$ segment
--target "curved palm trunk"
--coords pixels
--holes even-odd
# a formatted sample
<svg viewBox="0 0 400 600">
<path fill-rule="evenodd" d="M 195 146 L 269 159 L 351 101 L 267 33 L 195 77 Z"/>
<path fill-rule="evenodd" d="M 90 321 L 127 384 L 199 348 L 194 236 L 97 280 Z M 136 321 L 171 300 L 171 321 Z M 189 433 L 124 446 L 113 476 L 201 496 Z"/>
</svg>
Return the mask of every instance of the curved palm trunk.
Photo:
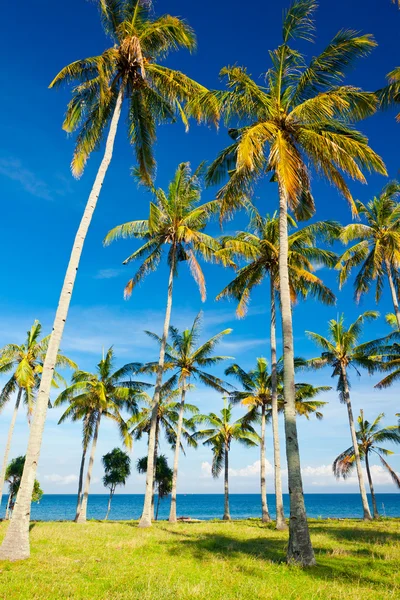
<svg viewBox="0 0 400 600">
<path fill-rule="evenodd" d="M 20 487 L 11 522 L 0 549 L 0 559 L 16 560 L 28 558 L 30 554 L 29 533 L 30 511 L 32 494 L 40 452 L 55 364 L 66 320 L 83 246 L 112 155 L 117 128 L 121 112 L 124 91 L 122 86 L 119 92 L 106 143 L 105 153 L 100 166 L 75 238 L 61 293 L 45 360 L 35 409 L 33 422 L 31 427 L 24 469 Z"/>
<path fill-rule="evenodd" d="M 367 451 L 365 455 L 366 468 L 369 484 L 373 509 L 373 517 L 375 518 L 379 518 L 379 513 L 377 507 L 376 499 L 375 494 L 372 478 L 370 470 L 369 461 L 369 452 Z"/>
<path fill-rule="evenodd" d="M 111 504 L 113 496 L 115 491 L 115 487 L 112 486 L 110 489 L 110 493 L 108 502 L 107 511 L 105 516 L 105 520 L 107 520 L 111 509 Z"/>
<path fill-rule="evenodd" d="M 154 467 L 153 486 L 152 493 L 152 519 L 156 518 L 155 517 L 155 505 L 156 483 L 156 473 L 158 453 L 159 428 L 159 420 L 157 417 L 156 431 L 155 438 L 154 453 L 154 457 L 153 461 Z"/>
<path fill-rule="evenodd" d="M 274 477 L 276 504 L 276 530 L 282 530 L 287 529 L 284 513 L 282 491 L 280 447 L 279 430 L 278 407 L 277 380 L 277 362 L 276 339 L 276 313 L 275 290 L 272 279 L 270 280 L 271 296 L 271 310 L 270 333 L 271 355 L 271 390 L 272 422 L 273 441 L 274 451 Z"/>
<path fill-rule="evenodd" d="M 225 458 L 224 481 L 224 511 L 223 520 L 231 520 L 230 514 L 229 503 L 229 446 L 226 442 L 225 447 Z"/>
<path fill-rule="evenodd" d="M 287 554 L 287 562 L 306 566 L 314 565 L 316 561 L 310 538 L 304 500 L 296 419 L 295 398 L 294 359 L 292 318 L 288 266 L 287 198 L 286 194 L 280 184 L 279 189 L 279 229 L 280 235 L 279 260 L 280 291 L 282 324 L 284 351 L 284 407 L 286 450 L 288 469 L 288 477 L 290 504 L 289 540 Z"/>
<path fill-rule="evenodd" d="M 179 455 L 180 449 L 182 429 L 184 412 L 185 408 L 185 397 L 186 393 L 185 382 L 184 380 L 182 387 L 181 399 L 180 408 L 177 427 L 176 440 L 176 444 L 174 456 L 173 473 L 172 483 L 171 498 L 171 502 L 169 518 L 169 522 L 173 523 L 177 523 L 176 506 L 177 483 L 178 471 Z"/>
<path fill-rule="evenodd" d="M 260 480 L 261 494 L 262 516 L 262 522 L 270 522 L 271 518 L 269 514 L 267 501 L 266 482 L 266 468 L 265 445 L 265 431 L 266 427 L 265 408 L 265 404 L 262 405 L 261 424 L 261 430 L 260 453 Z"/>
<path fill-rule="evenodd" d="M 363 507 L 364 517 L 363 515 L 364 520 L 370 520 L 372 519 L 367 498 L 364 481 L 359 450 L 358 442 L 355 429 L 352 409 L 349 391 L 346 368 L 342 364 L 341 368 L 343 383 L 343 393 L 348 412 L 349 423 L 354 452 L 360 492 Z"/>
<path fill-rule="evenodd" d="M 0 477 L 0 506 L 1 508 L 2 497 L 5 480 L 5 474 L 7 469 L 11 444 L 17 416 L 20 403 L 22 395 L 22 388 L 20 387 L 18 391 L 17 397 L 9 429 L 8 434 L 5 450 L 3 461 L 2 469 Z"/>
<path fill-rule="evenodd" d="M 389 261 L 386 261 L 386 268 L 390 287 L 395 314 L 398 326 L 399 331 L 400 329 L 400 313 L 397 295 L 392 275 Z"/>
<path fill-rule="evenodd" d="M 173 251 L 170 269 L 166 311 L 165 316 L 162 340 L 161 340 L 159 360 L 157 374 L 155 390 L 153 401 L 148 448 L 148 456 L 145 495 L 143 511 L 139 523 L 139 527 L 151 527 L 153 485 L 155 466 L 154 462 L 155 440 L 159 401 L 161 387 L 164 367 L 165 350 L 168 334 L 172 306 L 173 284 L 176 257 Z"/>
<path fill-rule="evenodd" d="M 8 495 L 8 499 L 6 507 L 5 520 L 8 520 L 10 517 L 10 506 L 12 497 L 11 493 Z"/>
<path fill-rule="evenodd" d="M 78 517 L 76 520 L 77 523 L 82 523 L 86 522 L 87 518 L 87 508 L 89 492 L 96 450 L 98 438 L 100 424 L 101 418 L 101 409 L 100 411 L 97 420 L 93 437 L 92 445 L 88 468 L 86 477 L 84 493 L 82 499 L 82 501 Z"/>
<path fill-rule="evenodd" d="M 77 500 L 75 520 L 77 523 L 79 516 L 81 507 L 83 483 L 84 469 L 89 440 L 84 439 L 80 470 L 78 487 Z M 84 434 L 85 436 L 85 430 L 88 424 L 89 419 L 89 415 L 85 416 Z"/>
</svg>

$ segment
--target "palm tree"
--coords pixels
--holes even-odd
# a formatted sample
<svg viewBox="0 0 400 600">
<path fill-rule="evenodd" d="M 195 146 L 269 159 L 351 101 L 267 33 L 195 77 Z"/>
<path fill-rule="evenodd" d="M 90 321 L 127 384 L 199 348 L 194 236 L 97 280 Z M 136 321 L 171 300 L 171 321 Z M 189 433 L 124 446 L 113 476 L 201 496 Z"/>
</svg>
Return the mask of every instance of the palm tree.
<svg viewBox="0 0 400 600">
<path fill-rule="evenodd" d="M 150 212 L 148 220 L 132 221 L 116 227 L 107 234 L 104 244 L 108 244 L 116 239 L 129 237 L 144 239 L 145 243 L 123 262 L 127 264 L 134 260 L 145 259 L 135 275 L 125 287 L 125 297 L 129 297 L 134 287 L 151 271 L 155 271 L 162 257 L 165 245 L 169 247 L 168 255 L 169 275 L 167 301 L 163 332 L 160 350 L 153 404 L 153 411 L 148 450 L 149 454 L 146 481 L 146 488 L 143 513 L 139 523 L 140 527 L 151 527 L 151 511 L 153 480 L 153 458 L 155 446 L 155 432 L 158 406 L 164 366 L 164 358 L 171 313 L 174 278 L 177 274 L 178 263 L 184 261 L 188 263 L 191 273 L 199 287 L 203 301 L 206 295 L 205 279 L 196 254 L 207 260 L 211 260 L 219 246 L 217 242 L 203 231 L 211 215 L 216 209 L 216 201 L 200 205 L 202 165 L 192 174 L 189 163 L 180 163 L 166 193 L 162 189 L 154 190 L 156 202 L 150 202 Z"/>
<path fill-rule="evenodd" d="M 231 357 L 213 355 L 214 349 L 224 336 L 231 333 L 232 329 L 227 329 L 217 334 L 198 347 L 197 343 L 200 337 L 202 313 L 198 313 L 191 328 L 180 333 L 178 329 L 171 326 L 169 332 L 172 342 L 171 344 L 166 344 L 164 371 L 173 370 L 174 374 L 164 383 L 167 388 L 174 388 L 177 384 L 181 390 L 181 398 L 178 421 L 176 429 L 176 438 L 174 459 L 169 522 L 176 523 L 176 499 L 179 455 L 186 396 L 191 380 L 198 381 L 211 388 L 220 392 L 225 392 L 227 384 L 220 379 L 203 370 L 203 368 L 213 366 Z M 142 370 L 147 373 L 157 371 L 158 363 L 148 363 Z M 162 339 L 154 333 L 146 332 L 161 344 Z"/>
<path fill-rule="evenodd" d="M 163 430 L 166 440 L 170 447 L 176 451 L 177 443 L 184 453 L 184 448 L 182 442 L 182 437 L 189 446 L 196 447 L 197 445 L 191 436 L 192 432 L 189 419 L 184 418 L 184 412 L 195 414 L 199 412 L 197 406 L 186 403 L 183 408 L 182 421 L 180 424 L 180 433 L 178 441 L 178 430 L 182 408 L 179 398 L 182 396 L 182 388 L 172 389 L 172 382 L 167 382 L 161 387 L 159 400 L 155 433 L 155 439 L 153 459 L 155 465 L 157 461 L 160 435 L 160 431 Z M 128 426 L 134 436 L 134 440 L 140 440 L 145 432 L 150 437 L 152 417 L 153 398 L 143 391 L 140 395 L 140 399 L 143 404 L 139 412 L 133 415 L 128 422 Z M 141 371 L 151 372 L 153 370 L 147 365 L 142 367 Z M 156 477 L 154 473 L 153 482 L 153 492 L 156 484 Z M 154 513 L 154 493 L 153 493 L 152 504 L 152 510 Z M 187 383 L 187 391 L 191 386 Z M 147 472 L 147 461 L 146 463 L 146 474 Z M 155 363 L 157 368 L 159 363 Z"/>
<path fill-rule="evenodd" d="M 12 395 L 17 392 L 16 400 L 7 438 L 0 478 L 0 507 L 2 499 L 2 494 L 13 434 L 20 403 L 22 398 L 27 407 L 28 421 L 30 423 L 34 405 L 34 395 L 38 388 L 43 370 L 43 365 L 49 341 L 49 336 L 40 339 L 42 327 L 36 319 L 27 334 L 25 343 L 20 345 L 8 344 L 0 350 L 0 374 L 12 372 L 11 378 L 5 384 L 0 394 L 0 411 L 8 402 Z M 60 368 L 70 368 L 77 369 L 77 365 L 71 360 L 58 352 L 55 367 Z M 56 389 L 61 384 L 65 385 L 65 381 L 58 371 L 54 369 L 51 385 Z"/>
<path fill-rule="evenodd" d="M 385 186 L 379 196 L 375 197 L 366 205 L 359 201 L 356 202 L 358 213 L 364 217 L 367 223 L 350 224 L 343 229 L 341 236 L 342 241 L 346 244 L 354 240 L 358 240 L 356 244 L 350 248 L 341 256 L 338 268 L 340 268 L 340 286 L 346 281 L 352 269 L 357 266 L 361 265 L 360 269 L 355 281 L 355 297 L 357 302 L 362 295 L 368 293 L 373 283 L 376 282 L 376 300 L 378 301 L 382 293 L 384 279 L 385 275 L 389 283 L 398 328 L 400 331 L 400 316 L 398 292 L 400 284 L 399 268 L 400 264 L 400 183 L 394 180 Z"/>
<path fill-rule="evenodd" d="M 85 416 L 91 412 L 90 419 L 93 424 L 93 430 L 91 451 L 83 495 L 79 509 L 77 513 L 76 522 L 81 523 L 86 521 L 88 497 L 99 432 L 101 418 L 109 418 L 117 424 L 123 442 L 126 447 L 131 449 L 132 441 L 127 425 L 120 412 L 125 408 L 132 412 L 137 412 L 137 396 L 148 384 L 136 382 L 125 378 L 137 371 L 137 364 L 133 363 L 124 366 L 114 372 L 114 355 L 112 346 L 98 364 L 96 373 L 76 371 L 72 378 L 72 384 L 58 396 L 55 402 L 55 406 L 59 406 L 69 401 L 69 405 L 59 422 L 63 422 L 67 417 L 78 415 Z"/>
<path fill-rule="evenodd" d="M 247 418 L 251 421 L 256 420 L 261 416 L 260 456 L 260 473 L 262 516 L 262 522 L 270 522 L 271 520 L 268 508 L 266 488 L 266 472 L 265 439 L 266 422 L 273 416 L 273 400 L 274 394 L 272 384 L 272 375 L 268 371 L 268 364 L 265 358 L 257 358 L 256 368 L 246 371 L 237 364 L 233 364 L 226 370 L 224 374 L 234 376 L 241 384 L 243 391 L 234 391 L 230 393 L 230 398 L 233 403 L 241 403 L 248 408 L 249 413 Z M 318 410 L 327 403 L 313 400 L 318 394 L 332 388 L 325 386 L 316 387 L 303 383 L 296 383 L 296 413 L 304 416 L 308 419 L 311 413 L 320 419 L 322 415 Z M 282 382 L 283 378 L 282 359 L 278 364 L 276 376 L 277 380 L 276 396 L 277 404 L 277 411 L 284 412 L 284 396 Z M 279 517 L 277 511 L 277 520 L 280 518 L 279 529 L 285 529 L 282 497 L 282 506 Z M 281 485 L 281 472 L 278 476 Z M 277 509 L 281 504 L 277 502 Z M 258 414 L 261 409 L 261 415 Z"/>
<path fill-rule="evenodd" d="M 155 466 L 156 464 L 154 480 L 155 482 L 155 487 L 157 490 L 157 506 L 155 514 L 155 520 L 158 520 L 158 516 L 160 501 L 165 498 L 171 493 L 173 473 L 172 469 L 169 467 L 167 459 L 165 455 L 161 455 L 156 457 Z M 143 457 L 137 461 L 137 471 L 142 474 L 147 472 L 147 465 L 148 457 Z"/>
<path fill-rule="evenodd" d="M 115 448 L 110 452 L 101 457 L 105 471 L 105 475 L 103 477 L 103 485 L 111 490 L 110 492 L 108 504 L 105 520 L 107 520 L 111 509 L 111 504 L 113 496 L 118 485 L 125 485 L 126 480 L 129 476 L 131 471 L 130 464 L 130 458 L 127 453 L 123 452 L 120 448 Z"/>
<path fill-rule="evenodd" d="M 364 414 L 362 409 L 358 418 L 358 423 L 359 427 L 356 433 L 358 444 L 358 449 L 361 460 L 365 460 L 367 474 L 371 495 L 374 519 L 379 517 L 369 462 L 371 453 L 378 455 L 382 465 L 389 473 L 395 484 L 400 488 L 400 479 L 396 473 L 385 460 L 384 456 L 394 454 L 393 452 L 381 447 L 382 443 L 389 441 L 396 444 L 400 444 L 400 435 L 398 425 L 390 426 L 379 429 L 380 422 L 384 416 L 384 413 L 379 414 L 372 424 L 364 419 Z M 343 477 L 345 479 L 351 474 L 355 465 L 355 454 L 352 446 L 339 455 L 335 460 L 333 464 L 333 472 L 337 478 Z"/>
<path fill-rule="evenodd" d="M 383 109 L 390 107 L 394 104 L 400 104 L 400 67 L 397 67 L 387 75 L 388 85 L 381 89 L 377 91 L 377 96 Z M 400 113 L 398 113 L 396 119 L 400 123 Z"/>
<path fill-rule="evenodd" d="M 25 462 L 25 456 L 20 456 L 11 460 L 6 469 L 6 481 L 9 485 L 9 493 L 5 517 L 7 520 L 12 512 L 16 497 L 19 490 L 22 475 Z M 37 479 L 35 479 L 31 501 L 38 503 L 43 495 L 43 492 Z"/>
<path fill-rule="evenodd" d="M 212 469 L 211 471 L 214 478 L 218 477 L 224 467 L 224 494 L 225 496 L 223 520 L 230 520 L 229 497 L 229 453 L 232 441 L 237 441 L 247 447 L 252 447 L 257 445 L 259 438 L 252 426 L 246 418 L 241 418 L 232 422 L 232 411 L 233 407 L 230 403 L 221 410 L 220 416 L 214 413 L 207 415 L 195 415 L 192 419 L 193 424 L 205 424 L 208 428 L 194 433 L 193 438 L 197 440 L 205 438 L 203 444 L 212 447 L 213 454 Z"/>
<path fill-rule="evenodd" d="M 288 562 L 313 565 L 315 560 L 308 529 L 302 485 L 295 407 L 292 319 L 288 267 L 287 211 L 290 207 L 298 217 L 308 216 L 315 210 L 311 193 L 309 164 L 344 195 L 355 210 L 354 204 L 343 174 L 364 182 L 363 170 L 375 171 L 387 175 L 383 160 L 369 147 L 367 138 L 353 128 L 354 123 L 374 113 L 377 107 L 377 96 L 342 83 L 347 68 L 353 66 L 357 59 L 365 56 L 377 45 L 371 35 L 360 35 L 352 30 L 341 30 L 323 52 L 306 65 L 306 57 L 289 44 L 296 39 L 311 41 L 315 27 L 313 15 L 318 3 L 314 0 L 295 0 L 285 14 L 283 25 L 282 44 L 270 54 L 272 63 L 260 86 L 250 77 L 245 69 L 238 66 L 224 68 L 221 73 L 228 81 L 228 91 L 206 92 L 200 95 L 188 105 L 189 112 L 199 119 L 216 119 L 223 113 L 228 124 L 235 118 L 241 127 L 228 130 L 234 143 L 221 152 L 209 169 L 208 183 L 219 183 L 229 173 L 229 180 L 218 193 L 222 218 L 243 205 L 243 198 L 248 196 L 259 179 L 271 170 L 273 180 L 278 183 L 280 246 L 279 261 L 281 313 L 285 353 L 285 429 L 289 479 L 291 513 L 289 542 L 287 556 Z"/>
<path fill-rule="evenodd" d="M 271 309 L 270 326 L 271 366 L 272 421 L 274 452 L 274 468 L 276 511 L 276 529 L 281 530 L 286 529 L 283 506 L 280 459 L 280 447 L 278 423 L 277 376 L 276 324 L 276 296 L 279 292 L 279 220 L 276 213 L 271 216 L 261 217 L 256 210 L 252 209 L 253 215 L 248 232 L 240 232 L 233 236 L 226 236 L 222 238 L 223 249 L 218 253 L 223 263 L 229 264 L 238 258 L 246 260 L 248 264 L 239 269 L 233 281 L 224 288 L 217 298 L 234 298 L 238 303 L 236 314 L 240 318 L 246 314 L 252 289 L 263 281 L 269 275 L 270 287 L 270 305 Z M 321 237 L 326 240 L 337 237 L 341 226 L 332 222 L 321 222 L 309 225 L 299 230 L 295 229 L 288 238 L 289 251 L 288 256 L 289 279 L 292 302 L 296 301 L 297 296 L 305 297 L 309 294 L 328 304 L 334 303 L 335 299 L 334 295 L 314 273 L 314 265 L 334 266 L 336 254 L 316 247 L 317 239 Z M 296 228 L 296 222 L 288 216 L 289 226 Z"/>
<path fill-rule="evenodd" d="M 367 311 L 362 314 L 347 328 L 345 326 L 343 313 L 338 319 L 329 321 L 329 339 L 309 331 L 305 332 L 322 350 L 321 356 L 307 361 L 312 368 L 333 367 L 332 377 L 338 377 L 337 389 L 339 393 L 340 401 L 346 404 L 347 408 L 351 435 L 355 457 L 356 466 L 365 520 L 370 520 L 371 516 L 365 489 L 360 456 L 354 422 L 350 394 L 349 368 L 351 367 L 359 374 L 359 368 L 366 368 L 370 373 L 378 368 L 379 364 L 374 356 L 382 345 L 382 340 L 377 340 L 361 344 L 357 344 L 363 331 L 363 323 L 378 318 L 378 313 L 374 311 Z"/>
<path fill-rule="evenodd" d="M 73 83 L 72 99 L 68 105 L 63 127 L 69 133 L 78 131 L 72 165 L 73 174 L 77 177 L 81 174 L 92 151 L 98 148 L 107 133 L 105 151 L 76 234 L 58 304 L 38 395 L 36 415 L 30 435 L 25 464 L 25 471 L 12 524 L 2 543 L 0 554 L 3 559 L 15 560 L 29 557 L 29 519 L 30 501 L 47 411 L 53 371 L 62 336 L 85 239 L 112 156 L 117 129 L 124 99 L 128 100 L 128 140 L 134 145 L 141 178 L 147 182 L 152 178 L 155 168 L 153 152 L 157 123 L 173 121 L 178 114 L 188 126 L 182 103 L 206 89 L 181 73 L 168 68 L 156 62 L 178 48 L 193 50 L 196 44 L 194 32 L 183 20 L 167 15 L 154 19 L 150 3 L 143 0 L 97 0 L 105 33 L 113 39 L 113 45 L 98 56 L 78 60 L 63 68 L 49 86 L 57 87 L 63 84 Z"/>
</svg>

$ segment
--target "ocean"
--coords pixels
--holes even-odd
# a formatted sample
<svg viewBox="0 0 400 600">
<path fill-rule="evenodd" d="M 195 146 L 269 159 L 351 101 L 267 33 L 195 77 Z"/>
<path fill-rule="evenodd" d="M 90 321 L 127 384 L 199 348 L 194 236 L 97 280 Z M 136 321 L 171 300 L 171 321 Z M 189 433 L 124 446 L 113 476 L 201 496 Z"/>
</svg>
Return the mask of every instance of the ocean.
<svg viewBox="0 0 400 600">
<path fill-rule="evenodd" d="M 306 507 L 308 516 L 312 518 L 358 518 L 362 517 L 361 497 L 357 494 L 305 494 Z M 178 494 L 177 501 L 177 516 L 189 517 L 204 520 L 222 518 L 225 497 L 221 494 Z M 71 520 L 75 517 L 76 495 L 45 494 L 39 504 L 32 504 L 31 519 L 36 520 L 50 521 L 57 520 Z M 143 504 L 143 495 L 118 494 L 114 496 L 109 519 L 120 520 L 139 519 Z M 241 519 L 253 517 L 260 517 L 260 494 L 231 494 L 230 499 L 230 510 L 232 519 Z M 376 494 L 378 509 L 382 516 L 393 517 L 400 517 L 400 494 L 381 494 Z M 88 519 L 103 519 L 105 515 L 109 496 L 105 494 L 94 494 L 89 496 L 88 509 Z M 167 519 L 169 512 L 169 498 L 160 502 L 159 519 Z M 275 498 L 271 493 L 268 498 L 271 517 L 275 516 L 274 506 Z M 285 514 L 289 515 L 289 498 L 287 493 L 284 497 Z M 0 517 L 4 517 L 7 496 L 3 495 Z"/>
</svg>

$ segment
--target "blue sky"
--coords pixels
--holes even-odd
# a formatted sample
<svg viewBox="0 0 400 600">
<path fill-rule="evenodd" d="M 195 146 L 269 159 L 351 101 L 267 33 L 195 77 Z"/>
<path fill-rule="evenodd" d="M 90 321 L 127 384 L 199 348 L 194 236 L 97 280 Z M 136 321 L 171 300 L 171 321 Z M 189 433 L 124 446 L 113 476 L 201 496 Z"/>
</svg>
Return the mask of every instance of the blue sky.
<svg viewBox="0 0 400 600">
<path fill-rule="evenodd" d="M 102 31 L 94 2 L 79 0 L 62 3 L 39 0 L 22 8 L 13 2 L 8 4 L 2 43 L 13 51 L 1 56 L 4 87 L 0 100 L 0 180 L 3 209 L 0 227 L 3 247 L 2 282 L 0 293 L 0 343 L 20 342 L 36 317 L 48 332 L 51 325 L 73 237 L 101 158 L 101 152 L 94 153 L 81 180 L 73 180 L 69 167 L 74 142 L 60 129 L 69 91 L 48 91 L 48 84 L 62 67 L 76 59 L 100 53 L 110 44 Z M 144 328 L 161 332 L 166 292 L 167 270 L 163 267 L 146 279 L 127 303 L 122 298 L 123 286 L 135 267 L 122 267 L 121 262 L 136 245 L 128 240 L 103 249 L 102 240 L 111 227 L 126 221 L 147 216 L 149 194 L 137 187 L 129 172 L 135 161 L 121 122 L 113 158 L 85 246 L 61 349 L 86 369 L 93 369 L 101 357 L 102 347 L 113 345 L 119 362 L 156 359 L 156 348 L 143 333 Z M 227 64 L 245 65 L 253 76 L 261 75 L 269 66 L 268 51 L 280 43 L 281 17 L 286 1 L 267 3 L 255 0 L 245 6 L 238 0 L 189 3 L 178 0 L 159 0 L 154 7 L 159 15 L 164 12 L 185 17 L 198 34 L 198 50 L 193 56 L 181 51 L 168 59 L 168 66 L 182 70 L 208 87 L 220 86 L 218 71 Z M 188 327 L 199 310 L 204 310 L 204 337 L 231 326 L 234 331 L 220 347 L 222 353 L 232 355 L 244 368 L 251 368 L 257 356 L 269 356 L 268 335 L 269 319 L 268 288 L 265 284 L 255 291 L 247 319 L 238 322 L 233 303 L 215 303 L 215 297 L 233 274 L 215 265 L 206 265 L 205 269 L 208 291 L 207 301 L 203 304 L 185 265 L 181 268 L 175 289 L 172 323 L 181 328 Z M 373 34 L 380 46 L 349 75 L 348 82 L 371 90 L 383 86 L 385 74 L 399 64 L 398 36 L 400 13 L 388 0 L 339 0 L 333 4 L 324 0 L 317 14 L 317 38 L 307 51 L 312 55 L 322 49 L 339 29 L 350 28 Z M 329 471 L 333 458 L 350 444 L 346 410 L 333 390 L 320 398 L 328 402 L 322 422 L 298 420 L 305 489 L 309 492 L 357 491 L 355 480 L 338 484 Z M 49 411 L 38 476 L 46 493 L 75 493 L 80 451 L 80 426 L 69 424 L 57 427 L 59 412 Z M 204 159 L 211 161 L 229 141 L 223 126 L 220 130 L 192 125 L 189 134 L 178 124 L 159 129 L 156 150 L 158 165 L 157 185 L 165 186 L 180 161 L 189 161 L 195 166 Z M 344 310 L 349 323 L 363 310 L 376 308 L 372 294 L 358 306 L 353 303 L 352 281 L 339 293 L 335 274 L 322 269 L 319 274 L 337 293 L 337 307 L 325 307 L 311 300 L 296 306 L 294 316 L 296 354 L 311 357 L 317 352 L 305 335 L 304 329 L 325 333 L 328 320 Z M 361 126 L 375 150 L 383 156 L 391 178 L 397 177 L 400 127 L 391 112 L 374 116 Z M 389 423 L 394 423 L 394 413 L 398 411 L 398 386 L 382 393 L 372 389 L 375 379 L 363 374 L 360 380 L 353 376 L 352 398 L 356 415 L 362 407 L 370 420 L 383 410 Z M 200 448 L 181 460 L 180 492 L 222 492 L 222 481 L 213 481 L 209 475 L 210 449 Z M 258 492 L 258 452 L 232 447 L 232 492 Z M 333 188 L 313 177 L 313 189 L 317 204 L 317 218 L 350 222 L 351 216 L 346 203 Z M 100 436 L 93 492 L 102 493 L 100 456 L 120 443 L 112 425 L 104 422 Z M 277 206 L 275 186 L 264 184 L 257 189 L 255 200 L 261 212 L 273 212 Z M 382 176 L 370 176 L 367 185 L 351 184 L 353 196 L 367 202 L 386 182 Z M 191 396 L 203 411 L 218 410 L 223 404 L 217 394 L 199 387 Z M 11 456 L 25 453 L 28 430 L 25 415 L 20 411 Z M 365 340 L 387 333 L 383 318 L 366 328 Z M 376 488 L 381 491 L 395 491 L 389 479 L 375 466 Z M 7 407 L 0 416 L 0 452 L 7 430 L 12 407 Z M 133 475 L 123 491 L 140 494 L 143 490 L 143 478 Z M 328 371 L 306 376 L 314 384 L 335 385 Z M 246 218 L 242 214 L 225 226 L 229 232 L 246 226 Z M 383 314 L 392 309 L 387 288 L 378 310 Z M 133 460 L 145 454 L 145 442 L 134 446 Z M 215 190 L 205 190 L 203 200 L 212 199 Z M 398 454 L 390 462 L 400 471 Z M 272 461 L 270 436 L 267 457 Z M 215 223 L 208 231 L 219 233 Z"/>
</svg>

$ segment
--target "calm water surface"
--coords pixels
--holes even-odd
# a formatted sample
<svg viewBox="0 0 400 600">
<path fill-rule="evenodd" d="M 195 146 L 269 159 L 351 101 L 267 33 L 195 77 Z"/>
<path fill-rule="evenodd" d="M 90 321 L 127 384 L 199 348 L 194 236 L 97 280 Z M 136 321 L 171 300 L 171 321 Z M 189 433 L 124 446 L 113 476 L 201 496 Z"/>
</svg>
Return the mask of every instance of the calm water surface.
<svg viewBox="0 0 400 600">
<path fill-rule="evenodd" d="M 305 494 L 306 505 L 308 516 L 314 518 L 357 518 L 362 516 L 361 501 L 358 494 Z M 177 502 L 178 508 L 178 515 L 206 520 L 223 517 L 224 496 L 215 494 L 178 494 Z M 32 520 L 69 520 L 75 517 L 76 495 L 54 495 L 48 494 L 43 496 L 40 504 L 32 504 Z M 143 495 L 127 495 L 122 494 L 114 496 L 110 519 L 120 520 L 139 519 L 143 504 Z M 256 494 L 231 494 L 230 499 L 230 505 L 231 517 L 236 519 L 260 516 L 260 496 Z M 400 517 L 400 494 L 377 494 L 378 511 L 384 516 L 393 517 Z M 106 512 L 108 496 L 94 494 L 89 496 L 88 511 L 88 518 L 97 519 L 103 519 Z M 168 518 L 169 510 L 169 499 L 160 503 L 159 518 L 164 519 Z M 272 518 L 275 516 L 274 507 L 275 500 L 272 494 L 268 498 Z M 289 514 L 289 495 L 284 495 L 285 514 Z M 3 499 L 0 517 L 4 516 L 7 497 L 3 495 Z"/>
</svg>

